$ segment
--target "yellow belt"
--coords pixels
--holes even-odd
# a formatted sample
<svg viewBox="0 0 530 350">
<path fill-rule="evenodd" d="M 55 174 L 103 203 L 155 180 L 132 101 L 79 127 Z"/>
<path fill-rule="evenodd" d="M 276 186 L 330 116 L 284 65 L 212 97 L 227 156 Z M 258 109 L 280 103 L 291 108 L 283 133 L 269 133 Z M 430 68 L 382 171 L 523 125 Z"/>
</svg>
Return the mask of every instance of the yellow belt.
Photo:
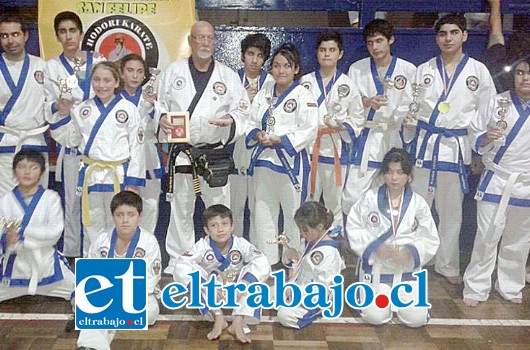
<svg viewBox="0 0 530 350">
<path fill-rule="evenodd" d="M 81 158 L 84 163 L 88 165 L 85 174 L 82 191 L 82 219 L 83 225 L 87 227 L 91 225 L 89 210 L 88 195 L 88 179 L 93 171 L 97 168 L 102 169 L 108 168 L 112 170 L 114 175 L 114 194 L 120 192 L 120 184 L 116 167 L 125 163 L 129 160 L 128 159 L 124 160 L 116 161 L 104 161 L 91 159 L 82 154 Z"/>
</svg>

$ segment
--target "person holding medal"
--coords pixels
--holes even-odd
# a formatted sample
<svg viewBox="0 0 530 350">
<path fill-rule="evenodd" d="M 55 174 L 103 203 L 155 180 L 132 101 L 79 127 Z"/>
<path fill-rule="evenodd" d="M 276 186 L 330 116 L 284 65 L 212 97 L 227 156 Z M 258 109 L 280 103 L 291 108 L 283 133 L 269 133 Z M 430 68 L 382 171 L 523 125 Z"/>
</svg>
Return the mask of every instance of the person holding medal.
<svg viewBox="0 0 530 350">
<path fill-rule="evenodd" d="M 418 67 L 415 81 L 422 86 L 422 96 L 419 100 L 419 112 L 409 113 L 404 120 L 403 137 L 412 156 L 416 158 L 416 179 L 412 185 L 415 191 L 425 198 L 430 205 L 434 202 L 440 219 L 439 228 L 441 242 L 435 261 L 435 271 L 445 277 L 450 284 L 458 284 L 462 282 L 460 275 L 459 237 L 462 220 L 462 204 L 464 196 L 469 190 L 468 173 L 471 156 L 467 127 L 479 107 L 486 104 L 495 93 L 494 83 L 485 65 L 463 53 L 463 44 L 467 41 L 466 18 L 462 15 L 450 14 L 439 19 L 435 26 L 436 42 L 440 50 L 440 55 L 431 59 Z"/>
<path fill-rule="evenodd" d="M 152 232 L 145 230 L 138 225 L 141 219 L 143 206 L 141 197 L 134 192 L 123 191 L 116 194 L 110 202 L 110 210 L 115 227 L 101 235 L 91 244 L 88 254 L 88 258 L 142 258 L 146 260 L 147 268 L 147 324 L 150 326 L 154 325 L 159 314 L 159 306 L 156 296 L 159 291 L 158 285 L 161 278 L 161 255 L 158 241 Z M 77 343 L 78 349 L 85 349 L 110 350 L 110 345 L 116 332 L 96 329 L 85 329 L 80 331 Z"/>
<path fill-rule="evenodd" d="M 317 132 L 319 119 L 317 103 L 310 92 L 298 83 L 302 74 L 300 56 L 294 45 L 288 43 L 280 46 L 274 54 L 271 71 L 275 84 L 268 85 L 260 90 L 254 99 L 250 114 L 250 120 L 246 140 L 247 148 L 253 151 L 248 172 L 253 178 L 255 201 L 255 231 L 249 240 L 266 255 L 272 265 L 278 264 L 279 258 L 278 247 L 266 243 L 278 236 L 278 218 L 281 205 L 283 213 L 284 230 L 293 248 L 299 249 L 300 239 L 293 219 L 296 209 L 305 201 L 307 194 L 310 168 L 308 150 L 309 146 L 315 139 Z"/>
<path fill-rule="evenodd" d="M 58 13 L 54 20 L 54 28 L 57 41 L 61 44 L 63 51 L 59 56 L 53 58 L 46 62 L 45 74 L 47 78 L 45 85 L 47 103 L 45 109 L 46 118 L 50 125 L 52 138 L 56 139 L 60 138 L 59 134 L 66 130 L 62 127 L 68 124 L 70 119 L 60 117 L 60 114 L 64 115 L 68 114 L 72 107 L 93 96 L 90 77 L 93 65 L 105 59 L 99 54 L 81 50 L 81 44 L 84 34 L 81 20 L 77 14 L 68 11 Z M 55 180 L 63 184 L 65 200 L 65 223 L 63 253 L 73 264 L 73 259 L 83 255 L 83 244 L 86 253 L 88 242 L 82 233 L 81 218 L 81 202 L 79 196 L 75 196 L 78 179 L 78 172 L 81 155 L 76 147 L 71 148 L 58 145 L 59 152 L 56 165 Z"/>
<path fill-rule="evenodd" d="M 466 305 L 473 307 L 488 299 L 491 288 L 491 275 L 496 268 L 497 274 L 495 288 L 504 299 L 516 304 L 522 304 L 522 290 L 525 285 L 525 265 L 530 247 L 530 146 L 528 140 L 530 129 L 530 56 L 515 63 L 513 73 L 514 89 L 506 91 L 493 97 L 486 105 L 482 106 L 471 122 L 469 127 L 472 146 L 482 157 L 485 168 L 475 198 L 477 202 L 477 222 L 478 226 L 470 262 L 464 274 L 463 300 Z"/>
<path fill-rule="evenodd" d="M 372 188 L 354 205 L 347 218 L 347 239 L 351 247 L 361 259 L 360 274 L 360 282 L 371 284 L 376 295 L 383 294 L 389 297 L 393 286 L 402 283 L 408 284 L 417 291 L 416 277 L 411 274 L 420 270 L 435 254 L 439 245 L 438 233 L 429 206 L 423 198 L 411 189 L 414 163 L 411 157 L 405 150 L 394 148 L 384 156 L 380 173 L 385 183 L 378 188 Z M 381 308 L 373 303 L 360 311 L 364 322 L 376 325 L 384 324 L 390 321 L 395 311 L 399 320 L 408 327 L 423 327 L 429 320 L 429 308 L 414 308 L 393 309 L 391 304 Z M 419 300 L 415 292 L 399 294 L 400 300 L 405 303 L 412 300 Z"/>
<path fill-rule="evenodd" d="M 319 69 L 302 77 L 300 81 L 301 85 L 309 89 L 317 99 L 320 114 L 318 135 L 312 147 L 312 159 L 310 181 L 310 199 L 318 201 L 323 195 L 324 203 L 334 214 L 334 221 L 336 225 L 342 224 L 342 207 L 341 202 L 349 155 L 354 141 L 359 134 L 364 124 L 364 113 L 360 94 L 352 79 L 337 69 L 338 62 L 343 56 L 343 43 L 341 34 L 337 32 L 325 32 L 320 35 L 317 44 L 316 53 L 319 64 Z"/>
<path fill-rule="evenodd" d="M 352 64 L 349 69 L 348 75 L 354 82 L 362 99 L 364 110 L 364 124 L 352 150 L 349 171 L 344 188 L 342 203 L 343 212 L 347 215 L 355 202 L 370 188 L 379 168 L 384 155 L 393 147 L 402 147 L 399 133 L 401 122 L 408 110 L 407 105 L 412 99 L 412 91 L 410 82 L 413 80 L 416 68 L 413 64 L 392 54 L 391 47 L 395 40 L 393 25 L 384 19 L 374 19 L 363 29 L 363 37 L 370 57 L 362 59 Z"/>
<path fill-rule="evenodd" d="M 308 283 L 320 283 L 328 288 L 334 283 L 333 279 L 345 268 L 344 262 L 339 252 L 340 243 L 338 239 L 341 232 L 341 226 L 333 226 L 334 218 L 334 213 L 318 202 L 308 200 L 295 213 L 294 220 L 300 232 L 300 236 L 305 239 L 306 245 L 302 253 L 292 248 L 287 249 L 283 254 L 282 261 L 289 269 L 289 282 L 294 283 L 303 288 Z M 308 310 L 302 305 L 292 308 L 279 307 L 277 315 L 278 320 L 283 326 L 300 329 L 309 325 L 321 316 L 322 309 L 318 308 Z"/>
</svg>

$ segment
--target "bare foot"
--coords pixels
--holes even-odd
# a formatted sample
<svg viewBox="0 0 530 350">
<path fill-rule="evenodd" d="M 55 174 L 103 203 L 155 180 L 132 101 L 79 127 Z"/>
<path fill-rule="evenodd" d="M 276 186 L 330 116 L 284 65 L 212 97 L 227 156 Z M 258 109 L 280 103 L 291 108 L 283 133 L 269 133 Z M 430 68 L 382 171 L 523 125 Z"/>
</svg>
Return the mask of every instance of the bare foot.
<svg viewBox="0 0 530 350">
<path fill-rule="evenodd" d="M 464 297 L 463 302 L 464 304 L 469 307 L 476 307 L 479 303 L 479 301 L 477 300 L 465 298 Z"/>
<path fill-rule="evenodd" d="M 455 285 L 461 284 L 462 282 L 463 281 L 461 276 L 445 276 L 446 279 L 450 284 Z"/>
<path fill-rule="evenodd" d="M 251 343 L 252 341 L 250 337 L 246 334 L 245 333 L 243 327 L 244 329 L 243 317 L 239 315 L 235 315 L 232 323 L 228 329 L 228 332 L 233 335 L 242 343 Z"/>
<path fill-rule="evenodd" d="M 207 334 L 207 338 L 210 340 L 214 340 L 219 338 L 225 328 L 226 329 L 228 326 L 228 324 L 224 317 L 224 316 L 221 312 L 221 314 L 215 316 L 214 324 L 211 331 Z"/>
<path fill-rule="evenodd" d="M 522 302 L 522 298 L 516 298 L 508 300 L 512 303 L 517 304 L 521 304 Z"/>
</svg>

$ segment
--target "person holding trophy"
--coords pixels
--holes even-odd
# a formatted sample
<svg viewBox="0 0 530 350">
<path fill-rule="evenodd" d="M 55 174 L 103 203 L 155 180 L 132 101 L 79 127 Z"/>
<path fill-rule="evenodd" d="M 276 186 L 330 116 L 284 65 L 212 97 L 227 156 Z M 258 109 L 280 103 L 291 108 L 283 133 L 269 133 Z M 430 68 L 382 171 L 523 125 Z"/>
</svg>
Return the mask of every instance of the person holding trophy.
<svg viewBox="0 0 530 350">
<path fill-rule="evenodd" d="M 121 59 L 120 64 L 120 70 L 123 78 L 124 84 L 121 96 L 136 105 L 139 111 L 145 133 L 146 169 L 146 186 L 140 188 L 140 194 L 143 200 L 143 214 L 140 226 L 150 232 L 155 232 L 158 216 L 160 192 L 161 190 L 161 180 L 164 176 L 164 168 L 162 164 L 162 156 L 156 145 L 157 142 L 156 137 L 157 122 L 160 117 L 160 106 L 156 99 L 156 87 L 154 86 L 156 78 L 160 71 L 155 68 L 148 68 L 146 62 L 141 56 L 134 54 L 129 54 Z"/>
<path fill-rule="evenodd" d="M 463 298 L 465 304 L 472 307 L 488 299 L 491 288 L 491 275 L 496 267 L 497 273 L 495 288 L 504 299 L 516 304 L 522 303 L 522 290 L 525 284 L 525 265 L 530 247 L 530 146 L 528 140 L 530 129 L 530 58 L 528 57 L 516 63 L 513 73 L 514 90 L 509 90 L 495 96 L 485 105 L 481 107 L 469 125 L 471 144 L 482 157 L 485 168 L 475 198 L 477 202 L 477 222 L 478 226 L 470 262 L 464 274 L 464 283 Z"/>
</svg>

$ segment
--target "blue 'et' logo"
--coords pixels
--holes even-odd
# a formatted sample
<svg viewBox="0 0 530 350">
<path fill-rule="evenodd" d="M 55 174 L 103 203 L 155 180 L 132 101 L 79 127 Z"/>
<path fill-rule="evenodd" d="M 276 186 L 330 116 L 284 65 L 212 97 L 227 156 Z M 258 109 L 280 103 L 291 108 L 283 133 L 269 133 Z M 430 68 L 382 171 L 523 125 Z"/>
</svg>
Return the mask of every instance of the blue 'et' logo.
<svg viewBox="0 0 530 350">
<path fill-rule="evenodd" d="M 75 316 L 77 329 L 128 330 L 138 330 L 147 329 L 147 264 L 145 259 L 133 258 L 135 259 L 77 259 L 75 268 L 76 276 L 75 301 L 76 305 Z"/>
</svg>

